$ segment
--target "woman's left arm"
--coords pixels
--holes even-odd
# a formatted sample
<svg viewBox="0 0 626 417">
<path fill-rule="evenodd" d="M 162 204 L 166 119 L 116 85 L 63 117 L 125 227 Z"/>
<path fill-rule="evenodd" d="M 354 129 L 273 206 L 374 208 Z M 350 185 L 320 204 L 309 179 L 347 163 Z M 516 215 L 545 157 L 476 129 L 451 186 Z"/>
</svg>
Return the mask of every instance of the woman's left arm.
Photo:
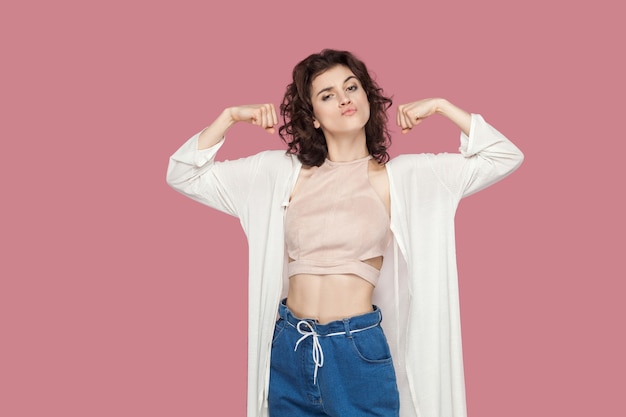
<svg viewBox="0 0 626 417">
<path fill-rule="evenodd" d="M 490 125 L 478 114 L 470 114 L 442 98 L 429 98 L 398 106 L 397 123 L 405 134 L 428 117 L 436 113 L 444 116 L 457 125 L 462 132 L 459 153 L 444 153 L 426 156 L 433 170 L 439 179 L 451 193 L 460 198 L 474 193 L 502 179 L 519 167 L 524 157 L 522 152 L 500 132 Z"/>
</svg>

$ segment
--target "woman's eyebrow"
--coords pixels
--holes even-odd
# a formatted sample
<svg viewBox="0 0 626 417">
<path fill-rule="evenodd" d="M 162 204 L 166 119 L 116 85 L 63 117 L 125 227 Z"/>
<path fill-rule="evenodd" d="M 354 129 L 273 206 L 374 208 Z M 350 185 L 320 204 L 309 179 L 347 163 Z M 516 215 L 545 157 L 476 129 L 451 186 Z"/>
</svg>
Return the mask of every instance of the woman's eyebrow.
<svg viewBox="0 0 626 417">
<path fill-rule="evenodd" d="M 334 87 L 327 87 L 319 91 L 316 95 L 317 96 L 318 96 L 323 93 L 327 91 L 333 90 L 331 89 Z M 344 84 L 350 80 L 350 79 L 355 78 L 356 80 L 356 76 L 354 75 L 350 75 L 344 80 L 343 84 Z"/>
</svg>

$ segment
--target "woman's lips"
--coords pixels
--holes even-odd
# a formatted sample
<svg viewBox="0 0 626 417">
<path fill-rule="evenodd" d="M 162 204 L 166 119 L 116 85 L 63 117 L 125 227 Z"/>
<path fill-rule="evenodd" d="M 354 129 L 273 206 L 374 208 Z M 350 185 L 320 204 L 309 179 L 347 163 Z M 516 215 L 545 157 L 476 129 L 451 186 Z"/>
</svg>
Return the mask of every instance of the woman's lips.
<svg viewBox="0 0 626 417">
<path fill-rule="evenodd" d="M 342 113 L 342 115 L 347 116 L 353 115 L 357 111 L 356 108 L 347 108 L 349 109 L 345 109 Z"/>
</svg>

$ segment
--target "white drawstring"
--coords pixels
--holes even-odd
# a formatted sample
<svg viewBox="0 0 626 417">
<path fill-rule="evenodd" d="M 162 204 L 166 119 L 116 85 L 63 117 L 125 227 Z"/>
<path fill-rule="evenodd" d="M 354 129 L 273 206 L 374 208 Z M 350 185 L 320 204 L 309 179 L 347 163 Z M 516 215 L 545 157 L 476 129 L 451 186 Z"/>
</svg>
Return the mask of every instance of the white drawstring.
<svg viewBox="0 0 626 417">
<path fill-rule="evenodd" d="M 323 366 L 324 358 L 323 351 L 321 346 L 319 342 L 319 336 L 309 322 L 304 320 L 300 320 L 297 324 L 296 328 L 299 333 L 303 335 L 297 342 L 295 346 L 294 351 L 296 351 L 300 343 L 309 336 L 313 337 L 312 357 L 315 364 L 314 377 L 314 384 L 316 384 L 316 379 L 319 368 Z M 308 330 L 302 330 L 300 325 L 306 325 L 308 328 Z"/>
<path fill-rule="evenodd" d="M 309 336 L 313 336 L 312 358 L 315 364 L 314 377 L 314 384 L 316 384 L 316 379 L 319 368 L 323 366 L 324 360 L 323 350 L 319 341 L 320 336 L 309 322 L 305 320 L 300 320 L 296 326 L 298 332 L 303 335 L 296 343 L 294 350 L 296 352 L 300 343 Z M 350 333 L 356 333 L 376 327 L 378 323 L 359 329 L 351 330 Z M 342 332 L 337 332 L 321 335 L 324 337 L 329 337 L 348 334 L 344 331 Z M 303 330 L 299 327 L 303 324 L 307 326 L 309 330 Z"/>
</svg>

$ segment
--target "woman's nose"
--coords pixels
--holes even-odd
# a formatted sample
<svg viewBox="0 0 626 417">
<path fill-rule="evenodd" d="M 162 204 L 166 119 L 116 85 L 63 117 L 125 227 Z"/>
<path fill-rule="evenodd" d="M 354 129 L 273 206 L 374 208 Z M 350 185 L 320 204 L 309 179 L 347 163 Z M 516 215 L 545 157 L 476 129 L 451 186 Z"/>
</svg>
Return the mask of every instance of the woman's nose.
<svg viewBox="0 0 626 417">
<path fill-rule="evenodd" d="M 351 101 L 347 94 L 344 94 L 340 99 L 340 105 L 342 105 L 342 106 L 347 104 Z"/>
</svg>

